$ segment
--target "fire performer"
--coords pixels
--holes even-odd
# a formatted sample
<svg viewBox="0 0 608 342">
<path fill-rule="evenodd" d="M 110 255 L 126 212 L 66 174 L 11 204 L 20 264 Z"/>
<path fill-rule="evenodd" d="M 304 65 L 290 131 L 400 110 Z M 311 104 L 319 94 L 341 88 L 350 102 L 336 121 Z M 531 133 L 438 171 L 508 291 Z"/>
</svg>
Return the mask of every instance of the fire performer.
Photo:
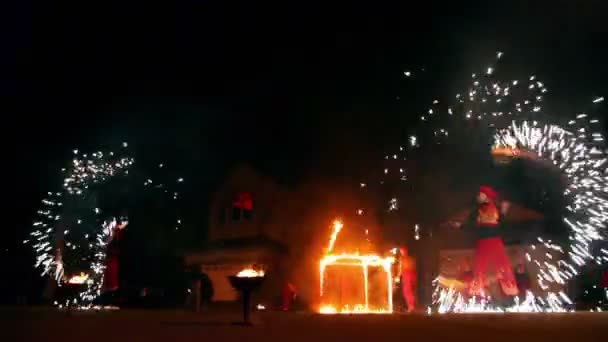
<svg viewBox="0 0 608 342">
<path fill-rule="evenodd" d="M 105 270 L 104 273 L 104 281 L 102 291 L 104 293 L 104 297 L 110 295 L 115 294 L 119 288 L 119 260 L 122 242 L 124 238 L 124 234 L 127 223 L 121 223 L 115 225 L 112 229 L 111 237 L 107 249 Z"/>
<path fill-rule="evenodd" d="M 498 280 L 505 295 L 510 296 L 514 296 L 518 295 L 518 290 L 516 281 L 513 272 L 510 260 L 508 256 L 502 239 L 500 235 L 501 214 L 506 214 L 508 207 L 508 202 L 502 202 L 500 212 L 497 206 L 496 202 L 498 195 L 496 191 L 490 187 L 481 185 L 477 199 L 478 206 L 471 214 L 464 224 L 466 228 L 473 226 L 476 232 L 477 238 L 474 261 L 474 265 L 473 272 L 474 278 L 470 288 L 470 295 L 484 295 L 484 290 L 488 284 L 488 271 L 493 271 L 496 275 Z M 459 222 L 456 226 L 463 226 Z"/>
<path fill-rule="evenodd" d="M 401 286 L 404 298 L 407 305 L 408 312 L 413 312 L 415 308 L 416 304 L 416 285 L 417 277 L 415 263 L 415 259 L 408 255 L 408 251 L 406 246 L 400 247 L 401 257 Z"/>
</svg>

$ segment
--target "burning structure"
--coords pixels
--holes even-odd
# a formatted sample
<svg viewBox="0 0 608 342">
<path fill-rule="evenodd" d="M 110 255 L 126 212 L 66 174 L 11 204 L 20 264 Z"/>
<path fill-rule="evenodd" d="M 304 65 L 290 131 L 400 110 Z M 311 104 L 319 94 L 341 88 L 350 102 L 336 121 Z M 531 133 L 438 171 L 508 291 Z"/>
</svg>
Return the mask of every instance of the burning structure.
<svg viewBox="0 0 608 342">
<path fill-rule="evenodd" d="M 393 313 L 393 285 L 392 266 L 395 260 L 392 256 L 384 257 L 374 254 L 359 254 L 359 252 L 341 253 L 334 253 L 335 242 L 344 224 L 337 219 L 333 224 L 333 229 L 325 256 L 320 261 L 319 268 L 320 290 L 321 304 L 318 312 L 327 314 L 336 313 Z"/>
</svg>

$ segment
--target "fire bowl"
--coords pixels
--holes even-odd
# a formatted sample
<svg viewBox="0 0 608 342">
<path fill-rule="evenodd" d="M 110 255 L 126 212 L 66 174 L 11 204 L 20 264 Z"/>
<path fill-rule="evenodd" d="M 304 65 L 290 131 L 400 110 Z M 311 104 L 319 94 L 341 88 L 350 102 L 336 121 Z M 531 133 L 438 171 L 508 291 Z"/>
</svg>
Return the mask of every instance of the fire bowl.
<svg viewBox="0 0 608 342">
<path fill-rule="evenodd" d="M 232 287 L 236 290 L 240 292 L 247 291 L 253 291 L 259 288 L 262 284 L 265 278 L 266 277 L 248 277 L 228 276 L 229 280 Z"/>
<path fill-rule="evenodd" d="M 248 277 L 228 276 L 229 281 L 233 288 L 241 294 L 242 305 L 243 315 L 243 322 L 236 322 L 233 324 L 240 325 L 245 325 L 249 326 L 252 325 L 250 321 L 251 304 L 251 293 L 256 290 L 261 286 L 264 281 L 265 277 L 261 276 L 253 277 Z"/>
</svg>

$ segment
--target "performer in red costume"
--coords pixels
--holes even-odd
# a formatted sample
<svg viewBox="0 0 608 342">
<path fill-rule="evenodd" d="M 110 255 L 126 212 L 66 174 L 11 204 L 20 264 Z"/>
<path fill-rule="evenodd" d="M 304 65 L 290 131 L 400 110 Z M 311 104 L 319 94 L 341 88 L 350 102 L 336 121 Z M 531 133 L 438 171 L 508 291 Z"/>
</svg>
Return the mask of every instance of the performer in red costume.
<svg viewBox="0 0 608 342">
<path fill-rule="evenodd" d="M 117 291 L 119 287 L 119 259 L 121 246 L 124 236 L 125 228 L 127 224 L 126 222 L 122 223 L 118 223 L 112 227 L 111 240 L 108 245 L 106 257 L 106 265 L 104 275 L 104 281 L 102 289 L 102 293 L 109 293 Z"/>
<path fill-rule="evenodd" d="M 485 289 L 488 285 L 488 271 L 495 273 L 498 280 L 505 295 L 510 296 L 516 296 L 518 292 L 517 284 L 512 269 L 511 263 L 506 251 L 503 241 L 500 235 L 501 214 L 505 214 L 508 209 L 508 203 L 503 201 L 500 212 L 497 207 L 496 202 L 498 195 L 493 189 L 487 186 L 481 186 L 477 198 L 478 207 L 471 214 L 464 226 L 475 228 L 477 238 L 473 271 L 474 278 L 470 288 L 471 295 L 485 295 Z"/>
<path fill-rule="evenodd" d="M 416 272 L 415 261 L 412 257 L 408 255 L 408 251 L 406 246 L 400 247 L 401 257 L 401 284 L 403 295 L 407 305 L 408 312 L 413 312 L 415 308 L 416 304 L 416 286 L 417 276 Z"/>
<path fill-rule="evenodd" d="M 282 294 L 282 310 L 285 311 L 290 311 L 292 307 L 292 305 L 295 300 L 297 295 L 297 291 L 295 287 L 292 283 L 288 282 L 287 282 L 283 289 Z"/>
</svg>

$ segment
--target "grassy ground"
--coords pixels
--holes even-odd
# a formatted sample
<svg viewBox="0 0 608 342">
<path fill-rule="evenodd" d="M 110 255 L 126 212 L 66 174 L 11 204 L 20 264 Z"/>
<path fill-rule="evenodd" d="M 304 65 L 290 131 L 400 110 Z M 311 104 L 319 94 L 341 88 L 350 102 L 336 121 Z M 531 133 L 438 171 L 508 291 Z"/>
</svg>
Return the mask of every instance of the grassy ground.
<svg viewBox="0 0 608 342">
<path fill-rule="evenodd" d="M 451 341 L 508 341 L 512 342 L 531 341 L 608 341 L 608 314 L 598 313 L 483 315 L 397 315 L 327 316 L 305 313 L 260 312 L 253 315 L 254 327 L 234 326 L 230 323 L 239 320 L 239 312 L 232 310 L 211 311 L 199 314 L 175 310 L 144 311 L 124 310 L 109 312 L 76 312 L 70 315 L 51 309 L 17 309 L 5 308 L 0 310 L 1 325 L 0 341 L 26 341 L 97 342 L 140 341 L 144 342 L 165 341 L 201 341 L 206 340 L 229 341 L 337 341 L 386 341 L 390 340 L 444 342 Z"/>
</svg>

